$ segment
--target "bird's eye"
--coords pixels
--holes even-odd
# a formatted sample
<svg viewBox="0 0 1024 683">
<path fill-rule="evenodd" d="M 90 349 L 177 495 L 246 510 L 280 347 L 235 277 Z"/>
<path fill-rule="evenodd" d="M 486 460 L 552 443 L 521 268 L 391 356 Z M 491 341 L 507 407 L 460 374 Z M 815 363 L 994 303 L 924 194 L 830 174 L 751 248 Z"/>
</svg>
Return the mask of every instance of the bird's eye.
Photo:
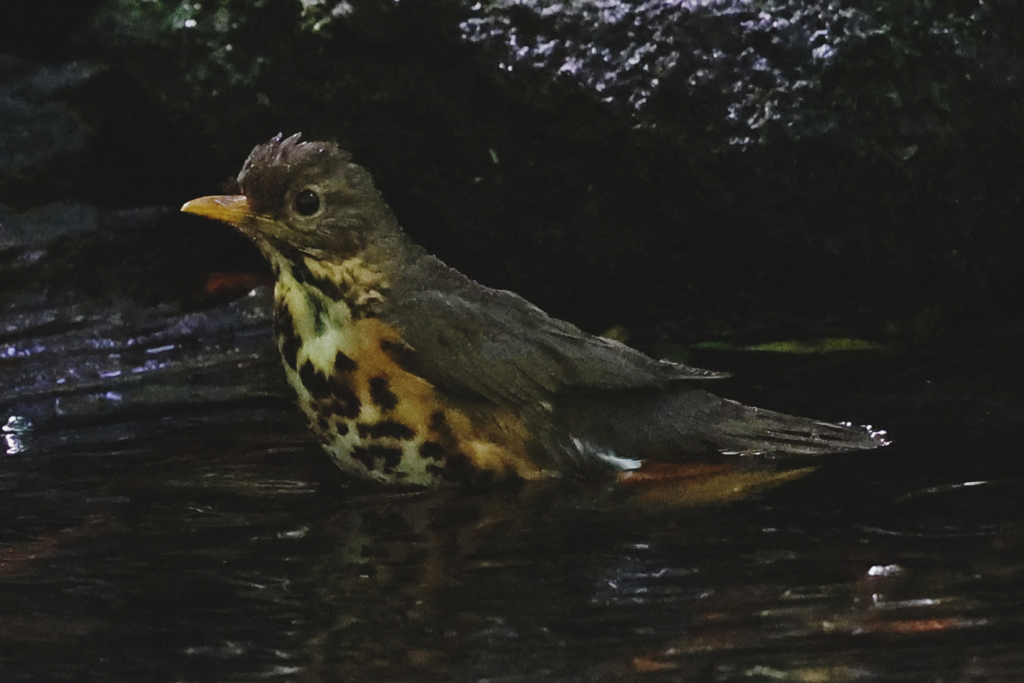
<svg viewBox="0 0 1024 683">
<path fill-rule="evenodd" d="M 297 194 L 294 201 L 294 209 L 301 215 L 306 216 L 310 216 L 316 213 L 320 207 L 320 199 L 316 192 L 309 189 L 305 189 Z"/>
</svg>

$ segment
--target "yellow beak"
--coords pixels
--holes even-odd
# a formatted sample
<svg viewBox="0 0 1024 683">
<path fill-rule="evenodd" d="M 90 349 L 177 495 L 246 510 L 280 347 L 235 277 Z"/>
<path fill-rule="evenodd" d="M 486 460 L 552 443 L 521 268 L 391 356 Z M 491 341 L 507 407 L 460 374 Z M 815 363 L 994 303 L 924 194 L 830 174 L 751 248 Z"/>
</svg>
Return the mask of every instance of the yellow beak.
<svg viewBox="0 0 1024 683">
<path fill-rule="evenodd" d="M 247 197 L 243 195 L 234 195 L 232 196 L 208 196 L 195 199 L 186 203 L 181 207 L 181 211 L 223 221 L 237 227 L 241 226 L 242 222 L 253 215 Z"/>
</svg>

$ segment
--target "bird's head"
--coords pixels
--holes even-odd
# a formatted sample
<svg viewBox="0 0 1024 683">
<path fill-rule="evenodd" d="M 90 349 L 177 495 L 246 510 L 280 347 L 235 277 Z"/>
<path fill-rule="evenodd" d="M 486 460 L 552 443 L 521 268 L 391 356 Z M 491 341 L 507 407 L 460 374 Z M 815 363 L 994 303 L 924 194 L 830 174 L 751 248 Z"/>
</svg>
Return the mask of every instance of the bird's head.
<svg viewBox="0 0 1024 683">
<path fill-rule="evenodd" d="M 271 262 L 279 257 L 307 256 L 326 261 L 342 260 L 360 253 L 384 233 L 395 232 L 397 227 L 393 216 L 374 186 L 370 174 L 364 169 L 352 163 L 350 155 L 332 142 L 301 142 L 299 133 L 285 139 L 280 133 L 269 141 L 256 147 L 245 162 L 238 178 L 241 195 L 201 197 L 182 205 L 182 211 L 228 222 L 254 240 Z"/>
</svg>

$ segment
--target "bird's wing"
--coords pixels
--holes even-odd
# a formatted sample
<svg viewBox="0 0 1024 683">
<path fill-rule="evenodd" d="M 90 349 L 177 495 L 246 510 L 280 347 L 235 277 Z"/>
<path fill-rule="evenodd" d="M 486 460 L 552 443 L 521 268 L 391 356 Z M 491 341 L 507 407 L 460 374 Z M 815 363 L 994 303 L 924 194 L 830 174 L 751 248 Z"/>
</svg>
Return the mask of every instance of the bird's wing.
<svg viewBox="0 0 1024 683">
<path fill-rule="evenodd" d="M 458 394 L 479 395 L 496 402 L 520 404 L 541 402 L 562 391 L 594 389 L 621 389 L 662 386 L 672 381 L 722 378 L 728 375 L 651 358 L 616 341 L 586 333 L 569 323 L 553 318 L 514 293 L 475 286 L 425 290 L 400 296 L 385 318 L 399 329 L 411 352 L 407 361 L 412 367 L 408 368 L 440 388 Z"/>
</svg>

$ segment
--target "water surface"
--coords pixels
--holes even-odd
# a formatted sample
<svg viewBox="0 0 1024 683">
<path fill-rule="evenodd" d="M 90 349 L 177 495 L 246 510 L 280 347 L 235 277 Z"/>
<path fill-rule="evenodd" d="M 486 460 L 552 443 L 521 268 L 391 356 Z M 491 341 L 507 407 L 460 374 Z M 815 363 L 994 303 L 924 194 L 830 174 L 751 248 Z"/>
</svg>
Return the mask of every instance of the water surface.
<svg viewBox="0 0 1024 683">
<path fill-rule="evenodd" d="M 1012 411 L 1013 386 L 995 387 L 987 404 L 963 377 L 983 377 L 984 356 L 938 399 L 921 388 L 943 379 L 936 357 L 908 352 L 895 359 L 855 355 L 791 391 L 827 418 L 846 407 L 877 412 L 897 442 L 889 450 L 834 458 L 806 479 L 731 505 L 694 508 L 653 507 L 618 491 L 564 481 L 490 490 L 398 492 L 348 481 L 315 446 L 289 397 L 270 337 L 268 292 L 212 309 L 191 313 L 65 296 L 9 295 L 0 314 L 0 415 L 6 452 L 0 463 L 0 679 L 15 681 L 172 681 L 311 680 L 420 681 L 861 681 L 1011 681 L 1024 675 L 1021 492 L 1015 458 L 1023 441 Z M 902 392 L 843 398 L 847 378 L 880 366 L 900 367 Z M 798 359 L 732 388 L 772 403 L 758 382 L 776 383 Z"/>
</svg>

